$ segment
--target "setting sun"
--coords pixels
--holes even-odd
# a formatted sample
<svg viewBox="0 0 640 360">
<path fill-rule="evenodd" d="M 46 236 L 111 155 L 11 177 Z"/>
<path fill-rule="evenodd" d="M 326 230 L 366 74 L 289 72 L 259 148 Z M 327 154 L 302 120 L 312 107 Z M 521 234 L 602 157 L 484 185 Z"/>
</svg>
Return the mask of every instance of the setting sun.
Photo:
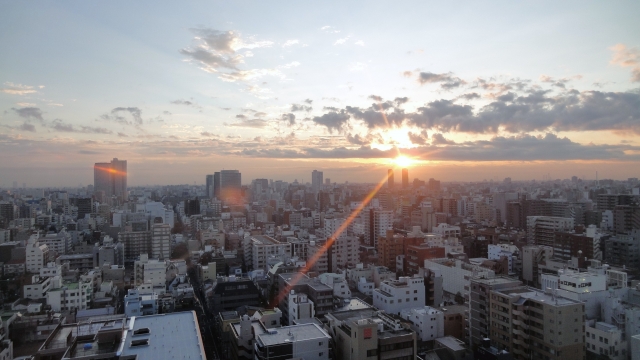
<svg viewBox="0 0 640 360">
<path fill-rule="evenodd" d="M 407 167 L 412 165 L 416 162 L 414 160 L 405 156 L 398 156 L 391 161 L 398 166 L 403 167 Z"/>
</svg>

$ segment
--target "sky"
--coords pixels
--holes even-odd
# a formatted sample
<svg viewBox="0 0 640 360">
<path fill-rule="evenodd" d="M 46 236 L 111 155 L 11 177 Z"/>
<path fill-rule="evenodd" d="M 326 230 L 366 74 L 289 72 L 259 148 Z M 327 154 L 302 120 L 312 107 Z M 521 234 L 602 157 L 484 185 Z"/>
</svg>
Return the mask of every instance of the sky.
<svg viewBox="0 0 640 360">
<path fill-rule="evenodd" d="M 312 169 L 322 170 L 334 182 L 377 182 L 389 168 L 409 167 L 410 178 L 436 178 L 444 181 L 513 180 L 578 177 L 623 179 L 639 176 L 640 160 L 640 3 L 631 1 L 440 2 L 420 1 L 279 2 L 219 1 L 54 2 L 0 2 L 0 186 L 25 183 L 29 187 L 86 185 L 93 183 L 93 164 L 117 158 L 128 160 L 129 185 L 204 183 L 205 176 L 221 169 L 240 169 L 245 184 L 254 178 L 310 181 Z"/>
</svg>

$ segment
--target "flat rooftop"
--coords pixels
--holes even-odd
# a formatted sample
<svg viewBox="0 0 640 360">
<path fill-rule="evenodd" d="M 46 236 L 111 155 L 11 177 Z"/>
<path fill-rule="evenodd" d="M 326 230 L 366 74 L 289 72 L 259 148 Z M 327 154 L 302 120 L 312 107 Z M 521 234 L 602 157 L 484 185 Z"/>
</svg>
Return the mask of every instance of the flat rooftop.
<svg viewBox="0 0 640 360">
<path fill-rule="evenodd" d="M 140 359 L 178 358 L 185 359 L 206 359 L 198 323 L 195 312 L 191 311 L 136 317 L 132 317 L 125 328 L 124 340 L 121 344 L 118 352 L 120 356 L 136 356 Z M 145 329 L 149 330 L 139 335 L 134 334 L 136 330 Z"/>
<path fill-rule="evenodd" d="M 273 238 L 270 237 L 265 235 L 254 235 L 250 237 L 252 238 L 251 239 L 258 241 L 260 244 L 265 245 L 276 245 L 281 243 L 279 242 Z"/>
<path fill-rule="evenodd" d="M 517 282 L 519 282 L 519 280 L 506 277 L 495 277 L 493 278 L 476 278 L 472 279 L 473 282 L 488 285 L 494 285 L 507 284 Z"/>
<path fill-rule="evenodd" d="M 556 296 L 555 297 L 550 294 L 546 294 L 541 290 L 533 288 L 527 287 L 518 287 L 514 288 L 511 288 L 496 290 L 496 292 L 511 296 L 520 296 L 520 298 L 515 304 L 522 303 L 527 299 L 539 302 L 547 303 L 556 306 L 564 306 L 569 305 L 580 304 L 580 302 Z"/>
<path fill-rule="evenodd" d="M 317 339 L 325 339 L 328 341 L 330 337 L 321 327 L 314 323 L 308 323 L 306 324 L 295 325 L 272 329 L 270 329 L 271 333 L 267 332 L 256 336 L 257 340 L 266 346 L 270 346 L 292 342 L 299 341 L 303 341 Z"/>
</svg>

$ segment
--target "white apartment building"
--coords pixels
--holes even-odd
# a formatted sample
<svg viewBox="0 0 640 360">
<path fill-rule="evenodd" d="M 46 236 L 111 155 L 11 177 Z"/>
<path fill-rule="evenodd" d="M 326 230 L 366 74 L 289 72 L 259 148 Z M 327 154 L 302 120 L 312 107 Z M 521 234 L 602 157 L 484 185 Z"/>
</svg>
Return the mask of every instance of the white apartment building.
<svg viewBox="0 0 640 360">
<path fill-rule="evenodd" d="M 397 280 L 387 280 L 382 282 L 379 288 L 373 290 L 373 303 L 374 307 L 387 312 L 399 315 L 402 309 L 424 306 L 425 302 L 425 294 L 424 279 L 420 277 L 401 277 Z"/>
<path fill-rule="evenodd" d="M 288 324 L 294 324 L 294 320 L 295 321 L 302 319 L 310 319 L 315 316 L 314 303 L 308 298 L 307 294 L 303 293 L 296 293 L 292 289 L 289 295 L 288 293 Z"/>
<path fill-rule="evenodd" d="M 59 265 L 54 262 L 48 262 L 44 268 L 43 266 L 40 270 L 40 278 L 49 277 L 62 276 L 62 265 Z"/>
<path fill-rule="evenodd" d="M 23 292 L 24 298 L 32 299 L 35 300 L 39 299 L 46 298 L 46 293 L 51 287 L 52 283 L 52 279 L 49 277 L 41 277 L 37 275 L 33 275 L 32 280 L 30 285 L 23 285 Z"/>
<path fill-rule="evenodd" d="M 41 268 L 45 266 L 49 259 L 49 247 L 46 245 L 39 242 L 39 237 L 36 233 L 29 238 L 25 251 L 26 253 L 26 272 L 34 274 L 39 274 Z"/>
<path fill-rule="evenodd" d="M 331 337 L 318 325 L 314 323 L 305 324 L 287 326 L 275 329 L 269 329 L 265 332 L 260 334 L 256 334 L 254 345 L 255 359 L 264 360 L 271 358 L 276 351 L 284 359 L 329 360 L 329 344 Z"/>
<path fill-rule="evenodd" d="M 39 238 L 38 241 L 42 244 L 48 245 L 50 251 L 54 252 L 57 255 L 62 255 L 66 254 L 71 248 L 71 236 L 64 227 L 58 234 L 52 231 L 48 232 L 45 236 Z"/>
<path fill-rule="evenodd" d="M 166 259 L 170 259 L 171 255 L 171 228 L 169 224 L 153 224 L 151 227 L 151 247 L 152 251 L 151 255 L 153 259 L 154 258 L 162 260 Z"/>
<path fill-rule="evenodd" d="M 346 220 L 343 218 L 325 218 L 324 225 L 324 237 L 328 239 L 332 237 L 336 239 L 332 246 L 332 251 L 334 255 L 335 263 L 336 267 L 346 268 L 348 264 L 356 264 L 359 260 L 359 242 L 357 237 L 347 235 L 347 230 L 346 226 L 342 229 L 341 228 L 344 224 Z M 343 230 L 338 234 L 340 229 Z"/>
<path fill-rule="evenodd" d="M 442 223 L 435 226 L 433 227 L 432 231 L 433 233 L 441 235 L 443 238 L 447 238 L 451 237 L 460 238 L 461 234 L 461 230 L 459 226 L 455 226 L 444 223 Z"/>
<path fill-rule="evenodd" d="M 421 307 L 401 309 L 400 316 L 403 318 L 411 322 L 412 324 L 411 328 L 416 332 L 419 340 L 426 341 L 434 340 L 437 338 L 444 337 L 444 313 L 437 309 L 427 306 L 423 306 Z"/>
<path fill-rule="evenodd" d="M 515 245 L 505 244 L 500 244 L 496 245 L 490 244 L 488 246 L 488 260 L 500 260 L 504 255 L 508 260 L 508 274 L 515 274 L 515 269 L 514 267 L 518 260 L 518 256 L 519 250 Z"/>
<path fill-rule="evenodd" d="M 276 257 L 280 258 L 283 263 L 290 255 L 290 247 L 288 243 L 284 242 L 280 242 L 266 235 L 255 235 L 250 237 L 251 251 L 252 255 L 251 257 L 253 270 L 265 269 L 263 270 L 268 271 L 267 264 L 267 259 Z"/>
<path fill-rule="evenodd" d="M 92 282 L 70 282 L 61 284 L 59 278 L 52 278 L 52 287 L 46 292 L 47 303 L 53 311 L 68 311 L 76 309 L 79 310 L 85 310 L 89 308 L 93 291 Z"/>
<path fill-rule="evenodd" d="M 471 265 L 459 260 L 445 258 L 440 259 L 428 259 L 424 261 L 424 269 L 437 269 L 441 272 L 443 280 L 443 291 L 454 295 L 459 293 L 464 297 L 468 299 L 470 279 L 474 277 L 478 277 L 491 278 L 495 277 L 495 272 L 491 270 L 478 266 Z"/>
<path fill-rule="evenodd" d="M 598 355 L 603 355 L 612 360 L 623 360 L 627 359 L 627 352 L 628 342 L 622 338 L 622 331 L 615 326 L 604 322 L 595 322 L 594 326 L 585 326 L 585 341 L 587 351 L 594 353 Z"/>
<path fill-rule="evenodd" d="M 166 287 L 166 276 L 167 264 L 163 261 L 156 259 L 149 259 L 148 254 L 140 254 L 140 260 L 135 261 L 134 266 L 134 283 L 136 287 L 140 286 L 145 283 L 150 283 L 154 287 Z"/>
</svg>

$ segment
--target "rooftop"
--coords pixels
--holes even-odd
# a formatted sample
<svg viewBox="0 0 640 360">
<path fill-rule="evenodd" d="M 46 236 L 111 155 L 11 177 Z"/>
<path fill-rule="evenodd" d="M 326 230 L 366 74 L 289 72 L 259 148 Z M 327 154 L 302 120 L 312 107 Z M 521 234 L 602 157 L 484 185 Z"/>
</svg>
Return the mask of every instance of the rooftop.
<svg viewBox="0 0 640 360">
<path fill-rule="evenodd" d="M 515 287 L 517 288 L 512 288 L 497 290 L 497 292 L 510 296 L 519 296 L 520 298 L 516 302 L 517 305 L 523 303 L 526 299 L 538 302 L 547 303 L 556 306 L 564 306 L 568 305 L 581 304 L 579 302 L 565 298 L 560 297 L 549 294 L 537 289 L 528 287 Z"/>
<path fill-rule="evenodd" d="M 295 325 L 274 329 L 270 329 L 270 331 L 256 336 L 256 340 L 259 341 L 266 346 L 271 346 L 290 342 L 311 340 L 316 339 L 323 339 L 330 340 L 329 336 L 321 327 L 314 323 L 309 323 L 305 324 Z"/>
<path fill-rule="evenodd" d="M 251 239 L 256 241 L 263 245 L 277 245 L 281 243 L 278 241 L 268 236 L 264 235 L 255 235 L 251 236 Z"/>
<path fill-rule="evenodd" d="M 130 356 L 136 356 L 140 359 L 179 358 L 186 359 L 206 359 L 203 344 L 195 311 L 191 311 L 136 317 L 132 317 L 125 328 L 124 341 L 120 344 L 119 355 L 123 357 Z M 138 335 L 134 332 L 140 329 L 149 329 L 146 333 Z"/>
</svg>

